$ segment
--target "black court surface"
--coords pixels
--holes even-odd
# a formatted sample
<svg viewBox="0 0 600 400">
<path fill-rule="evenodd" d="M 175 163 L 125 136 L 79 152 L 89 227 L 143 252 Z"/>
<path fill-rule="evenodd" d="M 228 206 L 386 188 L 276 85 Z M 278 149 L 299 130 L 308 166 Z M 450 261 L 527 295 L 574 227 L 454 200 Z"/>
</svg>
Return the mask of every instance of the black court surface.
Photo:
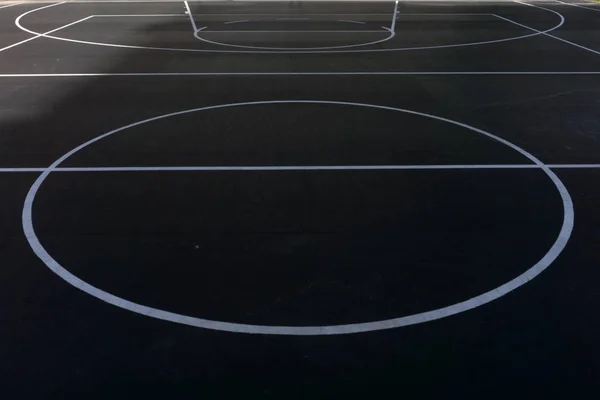
<svg viewBox="0 0 600 400">
<path fill-rule="evenodd" d="M 179 2 L 0 2 L 0 322 L 0 379 L 4 398 L 235 398 L 439 397 L 454 394 L 504 398 L 518 395 L 570 399 L 597 395 L 600 370 L 600 211 L 600 3 L 548 1 Z"/>
</svg>

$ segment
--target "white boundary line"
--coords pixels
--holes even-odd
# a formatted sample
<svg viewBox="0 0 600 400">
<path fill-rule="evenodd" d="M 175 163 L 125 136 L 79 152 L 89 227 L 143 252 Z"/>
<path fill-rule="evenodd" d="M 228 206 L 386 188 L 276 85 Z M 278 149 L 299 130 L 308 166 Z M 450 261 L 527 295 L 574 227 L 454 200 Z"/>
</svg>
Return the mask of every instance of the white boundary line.
<svg viewBox="0 0 600 400">
<path fill-rule="evenodd" d="M 308 165 L 286 166 L 144 166 L 135 166 L 125 167 L 121 166 L 109 167 L 56 167 L 52 172 L 183 172 L 188 171 L 211 172 L 226 172 L 245 171 L 268 172 L 303 171 L 366 171 L 421 170 L 487 170 L 510 169 L 540 169 L 540 165 L 532 164 L 476 164 L 454 165 L 446 165 Z M 600 164 L 546 164 L 547 168 L 556 169 L 600 169 Z M 0 167 L 0 173 L 43 172 L 48 168 L 45 167 Z"/>
<path fill-rule="evenodd" d="M 203 33 L 388 33 L 389 35 L 389 31 L 385 30 L 325 30 L 209 30 L 199 29 Z"/>
<path fill-rule="evenodd" d="M 559 37 L 551 34 L 545 31 L 541 31 L 519 23 L 503 17 L 497 16 L 506 21 L 530 30 L 536 32 L 540 33 L 546 36 L 563 42 L 579 48 L 593 53 L 599 55 L 600 55 L 600 52 L 578 44 Z M 513 0 L 514 2 L 525 5 L 549 11 L 558 15 L 564 18 L 561 14 L 553 10 L 543 7 L 528 3 L 525 3 L 518 0 Z"/>
<path fill-rule="evenodd" d="M 397 16 L 398 10 L 398 1 L 396 0 L 395 3 L 393 15 L 391 24 L 390 29 L 393 32 L 395 32 L 395 28 Z"/>
<path fill-rule="evenodd" d="M 170 51 L 204 53 L 246 54 L 330 54 L 353 53 L 370 53 L 387 52 L 406 51 L 427 50 L 447 48 L 466 47 L 508 42 L 536 36 L 553 31 L 561 27 L 564 22 L 564 17 L 559 13 L 549 10 L 560 17 L 560 22 L 547 30 L 524 35 L 506 38 L 487 41 L 442 45 L 398 48 L 364 49 L 304 50 L 283 51 L 281 50 L 270 51 L 266 50 L 238 50 L 206 49 L 182 48 L 171 48 L 116 44 L 78 40 L 44 34 L 39 32 L 33 31 L 22 26 L 20 22 L 21 18 L 30 13 L 40 10 L 45 7 L 41 7 L 30 11 L 19 16 L 15 21 L 16 26 L 28 33 L 66 42 L 120 48 L 150 50 Z M 195 21 L 191 17 L 192 27 L 195 27 Z"/>
<path fill-rule="evenodd" d="M 567 3 L 562 1 L 556 0 L 552 0 L 554 1 L 561 4 L 579 8 L 589 10 L 589 11 L 600 12 L 600 9 L 588 7 L 573 3 Z M 594 4 L 598 4 L 600 3 L 596 3 Z M 590 5 L 592 4 L 591 2 Z"/>
<path fill-rule="evenodd" d="M 60 27 L 49 31 L 44 33 L 33 33 L 35 36 L 29 38 L 13 44 L 2 48 L 0 48 L 0 52 L 2 52 L 9 49 L 20 45 L 52 33 L 84 21 L 91 18 L 93 16 L 89 16 L 84 18 L 66 25 Z M 31 12 L 57 6 L 65 3 L 63 2 L 59 3 L 55 3 L 38 8 L 34 10 L 31 10 L 25 13 L 20 15 L 17 20 Z"/>
<path fill-rule="evenodd" d="M 7 5 L 1 6 L 0 5 L 0 9 L 3 9 L 12 7 L 18 5 L 23 4 L 23 2 L 18 2 L 16 3 L 12 3 Z"/>
<path fill-rule="evenodd" d="M 43 34 L 38 35 L 13 44 L 0 49 L 0 52 L 4 51 L 9 49 L 20 45 L 36 39 L 42 37 L 46 37 L 46 35 L 55 32 L 82 22 L 88 20 L 92 18 L 92 16 L 89 16 L 68 24 L 47 32 Z M 53 6 L 58 4 L 54 4 L 51 6 Z M 63 3 L 58 3 L 61 4 Z"/>
<path fill-rule="evenodd" d="M 232 24 L 248 22 L 251 20 L 233 20 L 235 21 L 230 21 L 224 22 L 225 25 Z"/>
<path fill-rule="evenodd" d="M 339 19 L 338 22 L 350 23 L 357 24 L 366 24 L 366 23 L 362 21 L 352 20 Z"/>
<path fill-rule="evenodd" d="M 22 214 L 22 225 L 25 236 L 31 248 L 38 258 L 52 271 L 68 283 L 80 290 L 103 301 L 126 310 L 153 318 L 196 327 L 221 331 L 257 334 L 282 335 L 324 335 L 347 334 L 384 330 L 428 322 L 458 314 L 478 307 L 493 301 L 513 291 L 536 277 L 551 265 L 565 248 L 573 230 L 575 216 L 572 199 L 567 189 L 555 173 L 540 160 L 525 150 L 508 141 L 476 127 L 442 117 L 410 110 L 370 104 L 333 101 L 301 100 L 277 100 L 224 104 L 187 110 L 162 115 L 129 124 L 93 138 L 65 153 L 42 172 L 32 185 L 25 199 Z M 33 220 L 34 203 L 37 193 L 47 177 L 67 159 L 81 150 L 107 137 L 137 126 L 167 118 L 202 111 L 252 105 L 287 104 L 302 104 L 300 103 L 337 105 L 344 106 L 367 107 L 405 113 L 431 119 L 467 129 L 509 147 L 539 167 L 548 177 L 556 188 L 561 199 L 563 216 L 560 230 L 557 237 L 546 253 L 532 266 L 516 277 L 493 289 L 457 303 L 444 307 L 401 317 L 384 320 L 341 325 L 311 326 L 281 326 L 234 323 L 193 317 L 143 305 L 117 296 L 91 285 L 67 270 L 46 251 L 35 231 Z"/>
<path fill-rule="evenodd" d="M 197 27 L 192 13 L 190 9 L 189 5 L 187 1 L 184 1 L 185 6 L 186 10 L 186 14 L 188 15 L 194 32 L 196 32 L 198 28 Z"/>
<path fill-rule="evenodd" d="M 259 77 L 280 76 L 554 76 L 573 76 L 600 75 L 600 71 L 386 71 L 337 71 L 333 72 L 156 72 L 88 73 L 51 73 L 29 74 L 18 73 L 14 74 L 0 74 L 0 78 L 50 78 L 105 77 L 158 77 L 197 76 L 201 77 L 206 76 L 226 77 L 249 76 Z"/>
<path fill-rule="evenodd" d="M 101 17 L 108 17 L 112 18 L 131 17 L 187 17 L 187 13 L 185 14 L 95 14 L 92 16 L 96 18 Z"/>
</svg>

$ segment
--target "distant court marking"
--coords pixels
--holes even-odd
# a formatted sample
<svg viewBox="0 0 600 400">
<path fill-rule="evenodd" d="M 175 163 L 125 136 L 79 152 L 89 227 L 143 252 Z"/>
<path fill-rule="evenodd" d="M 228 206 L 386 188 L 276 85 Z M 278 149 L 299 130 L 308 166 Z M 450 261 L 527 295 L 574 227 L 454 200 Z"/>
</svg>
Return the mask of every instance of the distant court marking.
<svg viewBox="0 0 600 400">
<path fill-rule="evenodd" d="M 82 22 L 93 17 L 89 16 L 79 20 L 49 31 L 42 34 L 37 34 L 37 35 L 5 47 L 0 48 L 0 52 L 10 49 L 38 38 L 57 31 Z M 56 3 L 41 8 L 46 8 L 53 7 L 64 3 Z"/>
<path fill-rule="evenodd" d="M 455 165 L 446 164 L 444 165 L 307 165 L 285 166 L 144 166 L 136 166 L 126 167 L 122 166 L 110 167 L 56 167 L 52 172 L 171 172 L 194 171 L 216 172 L 243 171 L 271 172 L 284 171 L 350 171 L 365 170 L 378 171 L 401 170 L 450 170 L 525 169 L 540 169 L 539 165 L 533 164 L 477 164 Z M 544 164 L 550 169 L 600 169 L 600 164 Z M 46 167 L 0 167 L 0 173 L 39 172 L 45 172 Z"/>
<path fill-rule="evenodd" d="M 113 18 L 126 17 L 187 17 L 187 14 L 94 14 L 93 16 L 94 18 L 109 17 Z"/>
<path fill-rule="evenodd" d="M 365 22 L 353 20 L 345 20 L 341 19 L 337 21 L 342 22 L 349 23 L 360 24 L 365 24 Z"/>
<path fill-rule="evenodd" d="M 589 7 L 583 6 L 579 4 L 573 3 L 567 3 L 562 1 L 556 0 L 552 0 L 558 3 L 566 5 L 584 9 L 596 12 L 600 12 L 600 9 L 596 8 Z M 592 3 L 588 3 L 591 5 L 594 3 Z M 599 4 L 597 3 L 595 3 L 595 4 Z"/>
<path fill-rule="evenodd" d="M 234 24 L 239 23 L 248 22 L 251 20 L 235 20 L 237 21 L 232 21 L 224 22 L 224 24 Z"/>
<path fill-rule="evenodd" d="M 392 32 L 395 32 L 395 27 L 397 18 L 398 10 L 398 1 L 395 1 L 395 5 L 394 9 L 393 16 L 391 24 L 390 29 Z"/>
<path fill-rule="evenodd" d="M 382 26 L 382 30 L 349 30 L 272 30 L 207 30 L 208 26 L 195 30 L 194 37 L 200 40 L 214 45 L 248 49 L 287 51 L 298 51 L 319 50 L 340 49 L 367 46 L 385 42 L 393 38 L 395 34 L 392 30 Z M 211 40 L 201 35 L 200 32 L 203 34 L 208 33 L 216 34 L 231 33 L 300 33 L 304 34 L 325 33 L 331 34 L 336 33 L 389 33 L 385 38 L 373 41 L 348 45 L 327 46 L 315 47 L 278 47 L 241 45 L 221 42 L 215 40 Z M 308 21 L 312 18 L 275 18 L 275 20 L 304 20 Z M 337 22 L 345 22 L 342 19 Z M 240 22 L 250 22 L 249 20 Z M 355 22 L 361 23 L 359 20 Z"/>
<path fill-rule="evenodd" d="M 279 17 L 281 18 L 276 18 L 276 20 L 307 20 L 310 18 L 302 17 Z"/>
<path fill-rule="evenodd" d="M 184 1 L 184 4 L 186 9 L 186 13 L 188 16 L 190 20 L 192 26 L 195 32 L 198 29 L 196 25 L 195 20 L 191 11 L 189 5 L 187 1 Z"/>
<path fill-rule="evenodd" d="M 278 47 L 256 46 L 240 45 L 220 42 L 208 39 L 202 36 L 201 35 L 206 27 L 200 28 L 194 33 L 194 37 L 204 42 L 209 43 L 214 45 L 247 49 L 265 50 L 273 52 L 306 52 L 325 51 L 329 52 L 329 50 L 343 49 L 368 46 L 385 42 L 391 40 L 396 34 L 388 28 L 382 26 L 383 31 L 375 31 L 383 33 L 388 32 L 387 36 L 378 40 L 368 42 L 345 45 L 332 46 L 312 47 Z M 316 31 L 299 31 L 303 33 L 318 32 Z M 291 32 L 293 31 L 274 31 L 280 33 Z M 326 32 L 343 32 L 341 31 L 323 31 Z M 350 31 L 354 33 L 363 31 Z M 215 33 L 215 31 L 205 31 L 208 32 Z M 265 32 L 274 32 L 272 31 L 262 31 Z"/>
<path fill-rule="evenodd" d="M 18 3 L 7 4 L 9 5 L 0 6 L 0 10 L 1 9 L 12 7 L 18 5 L 23 4 L 23 2 L 16 2 Z"/>
<path fill-rule="evenodd" d="M 530 30 L 536 32 L 540 33 L 546 36 L 563 42 L 579 48 L 596 54 L 600 56 L 600 52 L 578 44 L 567 40 L 536 29 L 530 27 L 516 22 L 509 19 L 503 17 L 499 17 L 499 18 Z M 550 9 L 532 4 L 522 2 L 517 0 L 512 0 L 517 3 L 541 9 L 552 12 L 562 17 L 562 15 L 555 11 Z"/>
<path fill-rule="evenodd" d="M 388 28 L 381 27 L 384 29 L 378 30 L 207 30 L 202 28 L 198 30 L 203 33 L 389 33 Z"/>
<path fill-rule="evenodd" d="M 249 30 L 208 30 L 204 27 L 199 29 L 204 33 L 376 33 L 389 32 L 383 27 L 381 28 L 385 30 L 313 30 L 309 29 L 301 30 Z M 223 22 L 223 25 L 232 24 L 251 22 L 251 20 L 238 20 L 234 21 Z M 359 24 L 365 24 L 363 21 L 357 21 L 339 20 L 336 22 Z M 311 18 L 307 18 L 308 20 Z"/>
<path fill-rule="evenodd" d="M 350 334 L 396 328 L 440 319 L 476 308 L 499 298 L 525 284 L 545 270 L 560 254 L 569 240 L 574 224 L 574 212 L 572 200 L 565 186 L 553 171 L 541 161 L 525 150 L 506 140 L 478 128 L 459 122 L 430 114 L 393 107 L 360 103 L 311 100 L 278 100 L 225 104 L 198 108 L 166 114 L 133 123 L 116 129 L 89 140 L 66 153 L 44 170 L 32 185 L 25 199 L 22 215 L 22 224 L 25 236 L 33 251 L 47 267 L 71 285 L 101 300 L 118 307 L 143 315 L 167 321 L 213 330 L 242 333 L 281 335 L 323 335 Z M 393 319 L 362 323 L 324 326 L 272 326 L 232 323 L 192 317 L 138 304 L 111 294 L 87 283 L 64 268 L 46 251 L 36 234 L 33 224 L 33 206 L 36 195 L 42 184 L 52 172 L 71 156 L 83 149 L 107 137 L 137 126 L 167 118 L 203 111 L 236 107 L 273 104 L 318 104 L 360 107 L 393 111 L 439 121 L 463 128 L 487 137 L 516 151 L 529 160 L 547 175 L 555 186 L 562 201 L 563 219 L 560 231 L 557 238 L 548 251 L 539 261 L 520 275 L 494 289 L 464 301 L 446 307 Z"/>
<path fill-rule="evenodd" d="M 560 22 L 553 27 L 541 32 L 536 32 L 529 34 L 496 40 L 476 42 L 457 44 L 399 48 L 369 49 L 354 49 L 336 50 L 314 51 L 278 51 L 279 54 L 325 54 L 348 53 L 365 53 L 386 52 L 424 50 L 463 47 L 500 43 L 532 37 L 556 30 L 564 24 L 564 17 L 558 13 L 554 13 L 560 15 Z M 252 54 L 262 53 L 269 54 L 269 51 L 247 50 L 222 50 L 218 49 L 214 50 L 185 48 L 171 48 L 129 45 L 115 44 L 72 39 L 45 34 L 31 30 L 22 26 L 19 20 L 24 16 L 32 12 L 38 11 L 46 7 L 40 7 L 19 16 L 15 21 L 16 26 L 23 31 L 36 35 L 43 36 L 47 38 L 74 43 L 93 45 L 107 47 L 150 50 L 207 53 L 229 53 Z M 192 22 L 192 27 L 196 23 Z"/>
<path fill-rule="evenodd" d="M 528 75 L 538 76 L 567 75 L 565 76 L 592 75 L 600 75 L 600 71 L 388 71 L 390 72 L 382 71 L 339 71 L 335 72 L 156 72 L 91 73 L 53 73 L 27 74 L 0 74 L 0 78 L 37 78 L 90 77 L 166 77 L 189 76 L 218 76 L 225 77 L 248 76 L 260 77 L 277 76 L 504 76 L 530 76 Z"/>
</svg>

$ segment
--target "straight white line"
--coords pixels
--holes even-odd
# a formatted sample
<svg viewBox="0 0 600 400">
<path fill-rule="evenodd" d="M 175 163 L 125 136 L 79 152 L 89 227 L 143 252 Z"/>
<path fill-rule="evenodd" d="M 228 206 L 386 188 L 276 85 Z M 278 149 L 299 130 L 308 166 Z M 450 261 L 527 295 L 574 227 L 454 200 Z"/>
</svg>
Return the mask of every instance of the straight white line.
<svg viewBox="0 0 600 400">
<path fill-rule="evenodd" d="M 283 17 L 279 18 L 276 18 L 276 20 L 307 20 L 310 18 L 300 17 Z"/>
<path fill-rule="evenodd" d="M 354 30 L 202 30 L 202 33 L 267 33 L 385 33 L 389 34 L 389 32 L 385 30 L 362 30 L 356 29 Z"/>
<path fill-rule="evenodd" d="M 119 167 L 59 167 L 52 170 L 54 172 L 165 172 L 202 171 L 206 172 L 251 171 L 321 171 L 350 171 L 371 170 L 375 171 L 398 170 L 470 170 L 479 169 L 483 170 L 496 169 L 540 169 L 540 165 L 534 164 L 474 164 L 470 165 L 361 165 L 289 166 L 181 166 Z M 600 164 L 545 164 L 552 169 L 600 169 Z M 0 173 L 42 172 L 48 168 L 29 167 L 20 168 L 0 167 Z"/>
<path fill-rule="evenodd" d="M 236 21 L 232 21 L 224 22 L 224 24 L 230 24 L 241 23 L 248 22 L 251 20 L 234 20 Z"/>
<path fill-rule="evenodd" d="M 94 17 L 109 17 L 113 18 L 126 17 L 187 17 L 187 14 L 95 14 Z"/>
<path fill-rule="evenodd" d="M 365 24 L 365 22 L 352 20 L 347 20 L 339 19 L 338 22 L 352 23 L 357 24 Z"/>
<path fill-rule="evenodd" d="M 0 6 L 0 10 L 1 9 L 12 7 L 18 5 L 23 4 L 23 2 L 19 2 L 17 3 L 13 3 L 8 5 Z"/>
<path fill-rule="evenodd" d="M 306 13 L 302 13 L 298 15 L 308 16 L 306 17 L 315 16 L 389 16 L 389 13 Z M 288 13 L 206 13 L 202 15 L 206 17 L 215 16 L 280 16 L 291 15 Z"/>
<path fill-rule="evenodd" d="M 588 7 L 573 3 L 567 3 L 562 1 L 556 0 L 554 0 L 555 2 L 570 6 L 571 6 L 588 10 L 596 12 L 600 12 L 600 9 Z M 596 4 L 598 4 L 597 2 Z"/>
<path fill-rule="evenodd" d="M 389 17 L 390 13 L 386 13 L 303 13 L 298 15 L 309 17 L 314 16 L 384 16 Z M 202 15 L 205 17 L 216 16 L 279 16 L 290 15 L 285 13 L 217 13 L 206 13 Z M 458 16 L 481 15 L 490 15 L 490 13 L 406 13 L 400 15 L 426 15 L 449 16 Z"/>
<path fill-rule="evenodd" d="M 89 16 L 68 24 L 55 29 L 33 37 L 24 40 L 5 47 L 0 49 L 0 52 L 7 50 L 33 40 L 58 31 L 73 25 L 80 23 L 93 17 L 94 16 Z M 56 5 L 58 4 L 54 4 L 52 6 Z M 64 4 L 62 3 L 57 3 L 60 4 Z"/>
<path fill-rule="evenodd" d="M 395 28 L 397 16 L 398 8 L 398 1 L 396 1 L 395 4 L 393 16 L 392 21 L 390 28 L 391 32 L 395 32 Z"/>
<path fill-rule="evenodd" d="M 599 55 L 600 55 L 600 52 L 578 44 L 556 36 L 530 27 L 511 20 L 497 15 L 497 17 L 506 21 L 522 27 L 541 34 L 549 37 L 563 42 L 579 48 L 593 53 Z M 553 10 L 543 7 L 532 4 L 522 2 L 517 0 L 513 0 L 514 2 L 525 5 L 541 9 L 552 12 L 564 18 L 561 14 Z"/>
<path fill-rule="evenodd" d="M 42 78 L 83 77 L 166 77 L 189 76 L 221 76 L 225 77 L 252 76 L 258 77 L 269 76 L 532 76 L 550 76 L 554 75 L 563 76 L 573 76 L 600 75 L 600 71 L 391 71 L 387 72 L 383 71 L 342 71 L 338 72 L 161 72 L 103 73 L 55 73 L 25 74 L 21 73 L 7 74 L 0 74 L 0 78 Z"/>
<path fill-rule="evenodd" d="M 192 13 L 189 6 L 187 1 L 184 1 L 185 7 L 187 11 L 186 12 L 188 15 L 193 29 L 194 33 L 197 31 L 197 27 Z"/>
</svg>

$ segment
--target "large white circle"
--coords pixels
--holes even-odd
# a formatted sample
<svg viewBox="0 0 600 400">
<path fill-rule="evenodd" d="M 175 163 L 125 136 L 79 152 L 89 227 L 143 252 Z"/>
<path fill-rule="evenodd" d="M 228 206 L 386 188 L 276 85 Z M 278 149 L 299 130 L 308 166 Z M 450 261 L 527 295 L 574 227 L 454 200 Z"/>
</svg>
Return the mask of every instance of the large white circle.
<svg viewBox="0 0 600 400">
<path fill-rule="evenodd" d="M 563 250 L 570 237 L 574 223 L 574 212 L 572 200 L 565 186 L 551 169 L 534 156 L 518 146 L 490 133 L 466 124 L 441 117 L 415 111 L 379 105 L 334 101 L 310 100 L 279 100 L 236 103 L 203 107 L 166 114 L 133 123 L 111 131 L 86 142 L 66 153 L 45 169 L 32 185 L 26 197 L 22 214 L 22 224 L 26 238 L 34 252 L 48 268 L 75 287 L 103 301 L 133 312 L 159 319 L 196 327 L 229 332 L 281 335 L 322 335 L 345 334 L 374 331 L 411 325 L 439 319 L 475 308 L 501 297 L 526 283 L 537 276 L 551 264 Z M 330 104 L 363 107 L 395 111 L 423 117 L 444 122 L 468 129 L 492 139 L 513 149 L 529 159 L 549 177 L 559 192 L 563 207 L 563 222 L 557 238 L 545 255 L 534 265 L 518 276 L 494 289 L 467 300 L 437 309 L 392 319 L 352 324 L 321 326 L 277 326 L 234 323 L 192 317 L 138 304 L 114 295 L 91 285 L 69 272 L 54 259 L 44 248 L 36 234 L 33 224 L 33 203 L 40 187 L 53 170 L 75 153 L 100 140 L 114 134 L 139 125 L 175 116 L 201 111 L 251 105 L 265 105 L 267 104 Z"/>
</svg>

